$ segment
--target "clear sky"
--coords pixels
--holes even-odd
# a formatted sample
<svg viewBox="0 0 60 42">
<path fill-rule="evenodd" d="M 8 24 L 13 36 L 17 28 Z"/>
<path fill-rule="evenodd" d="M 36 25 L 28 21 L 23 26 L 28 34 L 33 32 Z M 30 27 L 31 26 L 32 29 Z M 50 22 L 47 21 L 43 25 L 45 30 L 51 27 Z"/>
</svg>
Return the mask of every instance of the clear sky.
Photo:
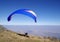
<svg viewBox="0 0 60 42">
<path fill-rule="evenodd" d="M 5 25 L 60 25 L 60 0 L 0 0 L 0 24 Z M 7 17 L 14 11 L 19 9 L 29 9 L 33 10 L 36 14 L 37 16 L 37 23 L 34 22 L 34 20 L 27 16 L 23 15 L 17 15 L 17 14 L 13 16 L 12 20 L 9 22 L 7 21 Z"/>
</svg>

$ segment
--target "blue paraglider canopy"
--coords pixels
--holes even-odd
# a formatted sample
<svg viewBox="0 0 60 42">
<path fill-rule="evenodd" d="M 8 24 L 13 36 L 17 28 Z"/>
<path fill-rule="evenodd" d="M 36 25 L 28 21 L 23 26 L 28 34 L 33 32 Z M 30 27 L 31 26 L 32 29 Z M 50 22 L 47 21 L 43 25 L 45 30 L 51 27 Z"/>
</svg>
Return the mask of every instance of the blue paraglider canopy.
<svg viewBox="0 0 60 42">
<path fill-rule="evenodd" d="M 31 17 L 33 19 L 34 19 L 35 22 L 37 22 L 36 18 L 38 17 L 36 16 L 35 12 L 31 11 L 33 10 L 27 9 L 20 9 L 18 10 L 17 10 L 13 12 L 8 16 L 7 20 L 10 21 L 12 17 L 12 15 L 17 14 L 21 14 Z"/>
</svg>

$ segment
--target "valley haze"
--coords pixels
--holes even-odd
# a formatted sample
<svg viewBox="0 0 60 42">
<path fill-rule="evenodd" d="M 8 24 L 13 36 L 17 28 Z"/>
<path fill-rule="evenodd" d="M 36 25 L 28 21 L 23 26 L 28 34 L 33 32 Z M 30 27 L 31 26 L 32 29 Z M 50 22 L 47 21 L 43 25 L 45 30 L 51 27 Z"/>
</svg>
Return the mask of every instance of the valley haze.
<svg viewBox="0 0 60 42">
<path fill-rule="evenodd" d="M 26 32 L 31 35 L 42 36 L 48 36 L 53 37 L 60 38 L 60 25 L 2 25 L 9 30 L 19 33 L 26 33 Z"/>
</svg>

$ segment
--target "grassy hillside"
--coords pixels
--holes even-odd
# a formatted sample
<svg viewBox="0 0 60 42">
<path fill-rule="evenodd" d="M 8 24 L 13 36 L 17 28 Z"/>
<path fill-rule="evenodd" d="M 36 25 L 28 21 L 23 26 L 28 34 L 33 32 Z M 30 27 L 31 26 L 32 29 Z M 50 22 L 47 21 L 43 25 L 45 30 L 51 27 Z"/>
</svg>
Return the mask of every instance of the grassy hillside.
<svg viewBox="0 0 60 42">
<path fill-rule="evenodd" d="M 48 37 L 40 37 L 28 35 L 30 36 L 28 37 L 21 36 L 14 32 L 7 30 L 2 26 L 0 26 L 0 42 L 60 42 L 60 40 L 53 37 L 54 38 Z"/>
</svg>

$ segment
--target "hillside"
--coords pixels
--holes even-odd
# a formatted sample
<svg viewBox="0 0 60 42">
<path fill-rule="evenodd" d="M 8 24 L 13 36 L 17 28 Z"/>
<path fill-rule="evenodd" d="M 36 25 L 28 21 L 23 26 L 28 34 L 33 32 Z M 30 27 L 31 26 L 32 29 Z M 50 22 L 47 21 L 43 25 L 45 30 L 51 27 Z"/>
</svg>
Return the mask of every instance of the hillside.
<svg viewBox="0 0 60 42">
<path fill-rule="evenodd" d="M 0 42 L 60 42 L 60 40 L 56 38 L 46 37 L 41 37 L 29 35 L 29 37 L 24 37 L 26 36 L 17 35 L 19 34 L 9 30 L 7 30 L 2 26 L 0 26 Z"/>
</svg>

